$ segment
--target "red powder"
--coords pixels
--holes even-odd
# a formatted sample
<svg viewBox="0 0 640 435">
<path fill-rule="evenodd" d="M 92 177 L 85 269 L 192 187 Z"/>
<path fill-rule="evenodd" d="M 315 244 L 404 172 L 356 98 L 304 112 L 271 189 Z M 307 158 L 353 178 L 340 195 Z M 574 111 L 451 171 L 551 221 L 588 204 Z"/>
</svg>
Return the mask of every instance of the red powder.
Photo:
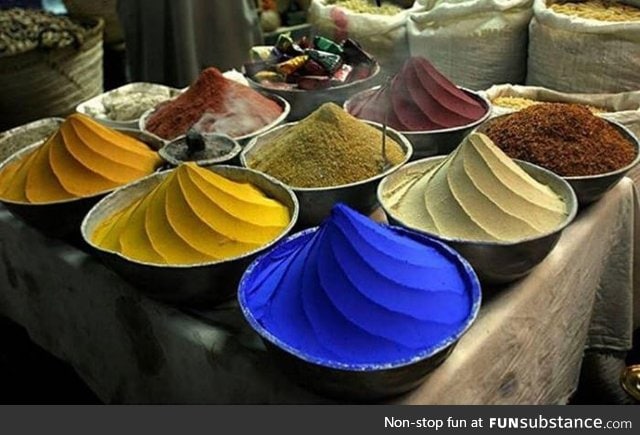
<svg viewBox="0 0 640 435">
<path fill-rule="evenodd" d="M 252 133 L 272 122 L 282 113 L 282 108 L 276 103 L 248 87 L 227 79 L 214 66 L 204 70 L 197 79 L 188 89 L 177 98 L 158 107 L 146 122 L 146 129 L 164 139 L 172 139 L 186 133 L 188 129 L 202 119 L 202 124 L 206 125 L 205 131 L 224 133 L 232 137 L 237 137 Z"/>
</svg>

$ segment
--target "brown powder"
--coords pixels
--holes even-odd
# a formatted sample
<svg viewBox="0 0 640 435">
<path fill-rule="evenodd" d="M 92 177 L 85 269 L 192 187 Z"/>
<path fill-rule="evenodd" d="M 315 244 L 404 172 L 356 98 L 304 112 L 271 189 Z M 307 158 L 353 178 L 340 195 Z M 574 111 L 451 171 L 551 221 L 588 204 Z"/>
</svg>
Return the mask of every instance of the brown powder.
<svg viewBox="0 0 640 435">
<path fill-rule="evenodd" d="M 333 103 L 327 103 L 279 137 L 263 152 L 253 157 L 248 163 L 250 167 L 269 174 L 294 187 L 326 187 L 343 185 L 371 178 L 383 172 L 385 163 L 381 152 L 382 135 L 381 131 L 353 117 Z M 393 167 L 402 162 L 404 155 L 403 150 L 397 142 L 387 138 L 386 147 L 387 160 Z"/>
<path fill-rule="evenodd" d="M 636 156 L 635 147 L 615 128 L 606 121 L 592 114 L 586 107 L 574 104 L 546 103 L 532 106 L 511 115 L 492 121 L 485 133 L 511 158 L 519 159 L 536 164 L 563 176 L 580 176 L 601 174 L 617 170 L 630 164 Z"/>
</svg>

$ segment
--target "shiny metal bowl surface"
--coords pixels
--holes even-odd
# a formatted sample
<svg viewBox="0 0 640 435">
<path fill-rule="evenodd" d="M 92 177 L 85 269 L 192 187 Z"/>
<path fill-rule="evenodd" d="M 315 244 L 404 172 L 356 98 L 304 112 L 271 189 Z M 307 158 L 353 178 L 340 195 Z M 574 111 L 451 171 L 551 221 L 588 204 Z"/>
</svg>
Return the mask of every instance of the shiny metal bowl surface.
<svg viewBox="0 0 640 435">
<path fill-rule="evenodd" d="M 253 138 L 271 130 L 285 122 L 290 116 L 291 107 L 288 101 L 278 95 L 271 93 L 265 93 L 264 96 L 274 101 L 282 108 L 282 112 L 275 120 L 263 127 L 251 133 L 236 137 L 233 137 L 234 140 L 238 141 L 242 146 Z M 146 125 L 149 119 L 156 109 L 154 108 L 144 113 L 139 119 L 138 128 L 142 131 L 163 141 L 166 143 L 185 137 L 185 135 L 181 135 L 169 140 L 161 138 L 146 129 Z"/>
<path fill-rule="evenodd" d="M 561 197 L 567 206 L 567 216 L 563 223 L 550 233 L 511 242 L 493 242 L 473 241 L 456 238 L 446 237 L 407 225 L 395 212 L 388 199 L 390 195 L 402 182 L 426 172 L 447 157 L 437 156 L 416 161 L 409 164 L 382 180 L 378 189 L 378 198 L 387 216 L 390 223 L 416 231 L 441 240 L 459 252 L 474 268 L 483 283 L 490 284 L 502 284 L 514 281 L 525 276 L 547 257 L 558 241 L 562 232 L 575 218 L 578 208 L 578 203 L 575 193 L 567 181 L 547 170 L 523 161 L 515 160 L 528 174 L 538 181 L 548 186 Z"/>
<path fill-rule="evenodd" d="M 40 143 L 56 131 L 64 120 L 63 118 L 52 117 L 37 120 L 0 133 L 0 162 L 2 162 L 20 150 L 33 144 Z"/>
<path fill-rule="evenodd" d="M 242 148 L 238 142 L 232 138 L 226 135 L 217 133 L 204 133 L 205 141 L 210 140 L 216 140 L 224 142 L 229 146 L 230 150 L 226 153 L 218 157 L 195 160 L 179 155 L 180 148 L 184 146 L 183 142 L 187 139 L 184 137 L 173 140 L 159 150 L 159 155 L 169 164 L 173 166 L 177 166 L 185 162 L 192 161 L 201 166 L 207 166 L 217 164 L 231 164 L 235 165 L 239 164 L 239 155 L 242 150 Z"/>
<path fill-rule="evenodd" d="M 298 216 L 298 203 L 294 194 L 284 185 L 278 181 L 259 172 L 244 168 L 222 165 L 204 167 L 214 172 L 235 181 L 251 183 L 268 195 L 284 204 L 290 211 L 291 220 L 279 237 L 260 248 L 237 257 L 225 260 L 191 265 L 162 265 L 147 263 L 126 257 L 118 252 L 106 250 L 95 244 L 91 238 L 97 226 L 105 219 L 120 211 L 153 189 L 168 175 L 169 171 L 158 172 L 115 191 L 96 204 L 86 216 L 81 225 L 81 231 L 83 239 L 109 267 L 148 296 L 167 302 L 185 306 L 206 308 L 234 297 L 242 273 L 255 256 L 272 246 L 289 233 L 295 224 Z"/>
<path fill-rule="evenodd" d="M 451 128 L 427 131 L 400 131 L 411 143 L 414 149 L 412 160 L 417 160 L 436 155 L 446 155 L 453 151 L 471 131 L 489 119 L 492 111 L 492 106 L 489 100 L 483 94 L 464 88 L 460 89 L 479 102 L 486 108 L 486 113 L 483 117 L 471 123 L 461 126 Z M 346 112 L 351 113 L 352 106 L 359 100 L 368 96 L 379 89 L 379 86 L 362 91 L 346 101 L 343 107 Z"/>
<path fill-rule="evenodd" d="M 47 236 L 66 239 L 74 242 L 80 240 L 80 224 L 87 213 L 101 198 L 116 189 L 110 189 L 91 196 L 38 204 L 11 201 L 4 199 L 0 199 L 1 203 L 13 214 L 31 226 L 37 229 Z M 114 129 L 120 132 L 135 138 L 145 143 L 152 149 L 156 151 L 165 144 L 156 138 L 134 129 Z M 0 164 L 0 172 L 7 166 L 29 154 L 42 145 L 44 141 L 41 141 L 18 151 Z"/>
<path fill-rule="evenodd" d="M 617 170 L 601 174 L 582 176 L 562 176 L 571 186 L 574 190 L 580 206 L 585 206 L 598 200 L 611 189 L 633 168 L 640 162 L 640 144 L 637 137 L 626 127 L 615 121 L 603 118 L 607 122 L 614 128 L 620 132 L 624 138 L 628 140 L 633 146 L 636 154 L 634 160 L 626 166 Z M 490 119 L 475 130 L 481 132 L 485 132 L 492 123 L 499 120 L 512 115 L 513 114 L 507 114 Z"/>
<path fill-rule="evenodd" d="M 346 100 L 357 93 L 369 88 L 378 83 L 381 69 L 377 62 L 370 76 L 360 80 L 355 81 L 342 85 L 320 90 L 282 89 L 278 89 L 263 85 L 247 77 L 247 79 L 251 87 L 265 93 L 273 93 L 287 100 L 291 106 L 290 121 L 297 121 L 303 119 L 323 104 L 329 102 L 342 106 Z"/>
<path fill-rule="evenodd" d="M 376 364 L 350 364 L 335 360 L 323 359 L 310 355 L 303 350 L 291 347 L 264 327 L 255 317 L 249 306 L 247 290 L 250 286 L 251 274 L 270 263 L 270 252 L 261 255 L 248 267 L 239 285 L 238 294 L 238 301 L 243 314 L 250 325 L 263 341 L 267 350 L 281 370 L 295 382 L 304 387 L 326 396 L 341 400 L 364 402 L 373 402 L 408 392 L 417 387 L 425 380 L 429 373 L 442 364 L 451 353 L 460 339 L 476 320 L 480 309 L 482 298 L 480 283 L 476 274 L 468 262 L 450 247 L 437 240 L 414 231 L 392 226 L 388 227 L 399 234 L 442 251 L 448 252 L 450 258 L 455 259 L 463 278 L 468 284 L 471 300 L 471 308 L 468 316 L 455 333 L 438 343 L 434 343 L 430 348 L 419 351 L 407 360 Z M 318 226 L 297 233 L 282 241 L 276 249 L 286 249 L 287 244 L 296 243 L 298 239 L 312 237 Z"/>
<path fill-rule="evenodd" d="M 371 178 L 352 183 L 339 186 L 312 188 L 302 188 L 290 186 L 297 196 L 300 203 L 299 227 L 304 228 L 319 225 L 330 213 L 335 204 L 340 202 L 368 216 L 377 207 L 376 188 L 381 179 L 397 170 L 404 164 L 410 160 L 412 153 L 412 147 L 409 141 L 393 129 L 387 128 L 387 136 L 396 141 L 403 149 L 405 156 L 401 163 Z M 254 156 L 267 150 L 273 141 L 298 123 L 294 122 L 285 124 L 255 138 L 246 145 L 240 156 L 241 165 L 251 168 L 251 161 Z M 369 125 L 381 130 L 382 126 L 376 123 L 365 121 Z"/>
</svg>

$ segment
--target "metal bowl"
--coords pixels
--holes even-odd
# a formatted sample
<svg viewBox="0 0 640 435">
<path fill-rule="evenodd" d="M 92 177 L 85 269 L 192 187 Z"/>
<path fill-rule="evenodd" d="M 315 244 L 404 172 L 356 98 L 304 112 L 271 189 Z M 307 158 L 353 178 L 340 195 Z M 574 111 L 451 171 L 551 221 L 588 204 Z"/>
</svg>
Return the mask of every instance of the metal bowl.
<svg viewBox="0 0 640 435">
<path fill-rule="evenodd" d="M 269 353 L 287 376 L 302 386 L 322 394 L 343 400 L 372 402 L 398 395 L 416 388 L 424 381 L 428 374 L 440 365 L 450 354 L 459 340 L 470 327 L 478 316 L 482 298 L 480 284 L 475 272 L 464 258 L 447 245 L 425 235 L 398 227 L 390 227 L 396 232 L 449 253 L 466 276 L 471 293 L 472 305 L 468 318 L 455 334 L 430 348 L 417 353 L 411 359 L 400 361 L 391 361 L 385 364 L 346 364 L 340 361 L 321 359 L 289 346 L 262 326 L 247 306 L 246 288 L 253 272 L 269 262 L 269 253 L 262 255 L 250 265 L 240 281 L 238 292 L 239 305 L 250 326 L 260 335 Z M 315 227 L 295 234 L 280 243 L 275 249 L 285 249 L 288 244 L 297 242 L 297 239 L 311 237 L 319 228 Z"/>
<path fill-rule="evenodd" d="M 242 150 L 242 148 L 238 142 L 227 135 L 216 133 L 205 133 L 201 135 L 206 139 L 216 139 L 227 143 L 230 147 L 230 151 L 218 157 L 202 159 L 192 159 L 188 156 L 180 155 L 181 151 L 184 150 L 186 138 L 184 137 L 171 141 L 159 150 L 159 155 L 168 163 L 173 166 L 177 166 L 183 162 L 192 161 L 201 166 L 207 166 L 217 164 L 239 164 L 239 155 Z"/>
<path fill-rule="evenodd" d="M 258 187 L 269 196 L 283 203 L 290 211 L 291 221 L 278 238 L 260 248 L 237 257 L 221 261 L 203 263 L 195 265 L 160 265 L 147 263 L 126 257 L 117 252 L 106 250 L 94 244 L 91 239 L 97 225 L 110 216 L 122 210 L 157 186 L 170 172 L 166 171 L 153 174 L 134 183 L 118 189 L 100 201 L 89 211 L 81 225 L 82 236 L 85 242 L 92 247 L 103 262 L 144 293 L 156 299 L 180 305 L 195 307 L 207 307 L 235 297 L 238 283 L 243 272 L 256 255 L 269 248 L 290 232 L 296 222 L 298 214 L 298 203 L 294 194 L 284 185 L 278 181 L 261 173 L 249 169 L 230 166 L 219 165 L 206 168 L 232 180 L 242 182 L 249 182 Z"/>
<path fill-rule="evenodd" d="M 109 190 L 97 193 L 91 196 L 37 204 L 11 201 L 4 199 L 0 199 L 1 203 L 13 214 L 50 237 L 63 238 L 73 242 L 79 240 L 79 231 L 82 220 L 88 211 L 103 197 L 115 189 Z M 157 139 L 137 130 L 125 129 L 115 129 L 121 132 L 144 142 L 152 149 L 157 150 L 162 144 Z M 30 153 L 43 144 L 43 140 L 18 151 L 0 164 L 0 172 L 8 165 Z"/>
<path fill-rule="evenodd" d="M 62 118 L 51 117 L 53 118 L 46 118 L 35 121 L 19 126 L 7 131 L 0 133 L 0 162 L 2 162 L 20 150 L 28 146 L 41 142 L 46 139 L 59 128 L 60 124 L 65 120 Z"/>
<path fill-rule="evenodd" d="M 287 100 L 291 105 L 291 111 L 289 119 L 292 121 L 297 121 L 303 119 L 323 104 L 328 102 L 332 102 L 342 106 L 346 100 L 355 94 L 365 89 L 372 87 L 377 81 L 381 70 L 380 65 L 376 62 L 370 76 L 342 85 L 320 90 L 280 89 L 265 86 L 247 77 L 250 86 L 262 92 L 267 92 L 275 94 Z"/>
<path fill-rule="evenodd" d="M 284 122 L 288 119 L 291 109 L 289 102 L 280 96 L 272 94 L 264 94 L 264 96 L 276 102 L 282 109 L 282 113 L 272 122 L 254 132 L 233 138 L 233 139 L 237 141 L 242 145 L 248 142 L 253 138 L 271 130 Z M 144 113 L 140 118 L 138 126 L 140 130 L 165 142 L 166 143 L 170 141 L 159 137 L 146 129 L 147 121 L 156 109 L 154 108 Z M 172 141 L 177 140 L 186 136 L 184 134 L 170 140 Z"/>
<path fill-rule="evenodd" d="M 412 160 L 416 160 L 435 155 L 446 155 L 453 151 L 472 130 L 487 120 L 491 116 L 492 106 L 490 102 L 486 97 L 479 93 L 465 88 L 460 89 L 479 102 L 486 108 L 486 113 L 478 120 L 466 125 L 444 129 L 425 131 L 400 131 L 411 143 L 414 151 Z M 352 105 L 363 98 L 367 97 L 380 88 L 377 85 L 376 87 L 362 91 L 345 102 L 344 106 L 344 110 L 351 114 Z"/>
<path fill-rule="evenodd" d="M 289 186 L 296 194 L 300 202 L 300 213 L 299 222 L 300 228 L 304 228 L 318 225 L 330 214 L 331 210 L 336 203 L 341 202 L 362 213 L 368 215 L 377 207 L 376 190 L 378 184 L 381 179 L 395 171 L 411 159 L 412 149 L 410 142 L 403 135 L 388 127 L 387 132 L 389 137 L 397 142 L 402 148 L 406 157 L 397 165 L 371 178 L 348 184 L 337 186 L 313 188 L 304 188 Z M 298 123 L 294 122 L 283 125 L 255 138 L 247 144 L 240 156 L 241 164 L 245 167 L 250 167 L 248 163 L 254 154 L 258 154 L 269 147 L 276 139 Z M 367 121 L 362 121 L 380 130 L 383 127 L 379 124 Z"/>
<path fill-rule="evenodd" d="M 512 242 L 489 242 L 473 241 L 447 237 L 419 229 L 405 223 L 402 218 L 396 215 L 387 200 L 389 193 L 394 191 L 398 185 L 410 177 L 414 177 L 418 174 L 422 174 L 447 157 L 437 156 L 413 162 L 405 166 L 398 171 L 382 180 L 378 189 L 378 198 L 390 222 L 442 240 L 464 256 L 474 268 L 483 283 L 492 284 L 501 284 L 511 282 L 527 275 L 536 266 L 544 260 L 559 240 L 562 230 L 568 226 L 576 216 L 578 208 L 577 198 L 569 183 L 550 171 L 526 162 L 515 160 L 528 174 L 538 181 L 547 185 L 562 198 L 567 206 L 568 215 L 562 224 L 549 233 Z"/>
<path fill-rule="evenodd" d="M 151 94 L 158 93 L 158 90 L 168 92 L 172 98 L 180 94 L 182 90 L 159 84 L 142 82 L 130 83 L 120 87 L 98 95 L 80 104 L 76 108 L 76 112 L 89 116 L 106 126 L 114 129 L 123 128 L 138 129 L 139 121 L 140 116 L 130 120 L 117 121 L 109 119 L 106 115 L 103 100 L 107 97 L 114 94 L 122 94 L 142 92 Z"/>
<path fill-rule="evenodd" d="M 563 176 L 562 178 L 566 180 L 574 190 L 580 206 L 585 206 L 598 200 L 606 193 L 610 190 L 634 167 L 640 162 L 640 144 L 637 137 L 626 127 L 619 123 L 605 118 L 602 118 L 621 133 L 635 148 L 636 156 L 630 164 L 617 170 L 601 174 L 585 176 Z M 476 129 L 479 132 L 485 132 L 492 123 L 505 117 L 511 116 L 511 114 L 506 114 L 491 119 Z"/>
</svg>

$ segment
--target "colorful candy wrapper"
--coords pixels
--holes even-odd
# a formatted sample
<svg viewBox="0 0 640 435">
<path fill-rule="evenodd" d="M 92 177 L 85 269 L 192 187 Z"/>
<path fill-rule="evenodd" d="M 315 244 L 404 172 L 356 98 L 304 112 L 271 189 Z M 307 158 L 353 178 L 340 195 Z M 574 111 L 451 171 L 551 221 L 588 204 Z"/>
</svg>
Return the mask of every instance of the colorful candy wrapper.
<svg viewBox="0 0 640 435">
<path fill-rule="evenodd" d="M 342 60 L 341 56 L 331 53 L 321 51 L 317 50 L 308 50 L 307 52 L 310 58 L 322 66 L 329 74 L 333 74 L 340 66 L 342 64 Z"/>
<path fill-rule="evenodd" d="M 339 83 L 345 83 L 349 79 L 350 75 L 353 70 L 353 67 L 349 65 L 345 64 L 344 64 L 333 74 L 332 79 L 332 81 Z"/>
<path fill-rule="evenodd" d="M 282 63 L 278 64 L 276 67 L 277 71 L 285 75 L 289 75 L 293 73 L 304 66 L 307 61 L 309 57 L 305 55 L 299 56 Z"/>
<path fill-rule="evenodd" d="M 340 45 L 329 39 L 321 36 L 316 36 L 314 39 L 314 45 L 316 49 L 322 51 L 339 55 L 342 55 L 344 49 Z"/>
</svg>

